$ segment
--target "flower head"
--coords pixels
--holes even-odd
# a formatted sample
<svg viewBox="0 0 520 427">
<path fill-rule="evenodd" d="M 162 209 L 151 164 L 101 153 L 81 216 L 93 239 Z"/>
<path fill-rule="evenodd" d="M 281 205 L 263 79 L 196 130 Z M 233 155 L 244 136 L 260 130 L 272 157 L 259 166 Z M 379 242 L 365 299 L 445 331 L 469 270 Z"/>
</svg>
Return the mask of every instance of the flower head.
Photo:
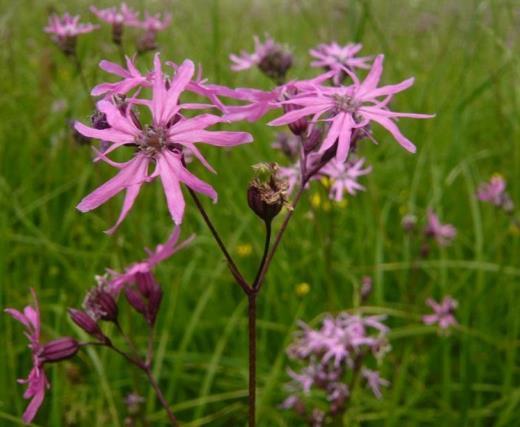
<svg viewBox="0 0 520 427">
<path fill-rule="evenodd" d="M 144 278 L 144 276 L 150 276 L 155 266 L 166 259 L 170 258 L 175 253 L 189 245 L 193 240 L 195 236 L 191 236 L 179 244 L 178 242 L 180 235 L 180 227 L 176 226 L 168 240 L 164 244 L 160 244 L 153 250 L 145 249 L 148 254 L 148 258 L 138 262 L 134 263 L 127 267 L 122 274 L 112 270 L 108 270 L 109 276 L 108 280 L 104 280 L 105 289 L 113 295 L 118 295 L 123 288 L 127 285 L 136 284 L 138 278 Z"/>
<path fill-rule="evenodd" d="M 37 412 L 43 401 L 46 391 L 50 386 L 43 368 L 43 360 L 40 356 L 44 346 L 40 341 L 40 332 L 41 328 L 40 317 L 40 312 L 37 298 L 33 289 L 32 293 L 34 300 L 34 305 L 25 306 L 23 312 L 10 308 L 5 309 L 5 312 L 24 325 L 26 329 L 26 335 L 29 340 L 29 347 L 32 353 L 33 365 L 28 377 L 25 379 L 19 379 L 18 382 L 22 384 L 27 384 L 27 388 L 24 394 L 24 399 L 32 399 L 23 415 L 23 421 L 29 423 L 33 420 Z"/>
<path fill-rule="evenodd" d="M 440 246 L 445 246 L 450 244 L 452 240 L 456 237 L 457 231 L 453 225 L 449 224 L 442 224 L 436 214 L 432 210 L 428 210 L 427 216 L 428 220 L 427 225 L 425 229 L 425 234 L 430 237 L 434 238 Z"/>
<path fill-rule="evenodd" d="M 309 51 L 310 55 L 316 59 L 311 64 L 312 67 L 318 67 L 323 68 L 328 71 L 334 71 L 333 80 L 334 84 L 340 84 L 347 75 L 343 69 L 346 68 L 351 71 L 356 68 L 367 69 L 371 67 L 368 63 L 372 57 L 357 57 L 358 52 L 362 49 L 362 45 L 358 43 L 356 44 L 350 43 L 346 45 L 342 46 L 335 42 L 328 44 L 321 44 Z"/>
<path fill-rule="evenodd" d="M 355 161 L 340 162 L 335 158 L 330 161 L 320 170 L 320 174 L 332 179 L 332 184 L 330 190 L 329 197 L 337 202 L 342 201 L 346 192 L 354 196 L 358 190 L 359 191 L 366 189 L 358 182 L 359 177 L 369 174 L 372 169 L 370 166 L 363 168 L 364 158 L 361 158 Z"/>
<path fill-rule="evenodd" d="M 363 368 L 361 373 L 366 382 L 368 387 L 370 388 L 376 398 L 379 399 L 382 397 L 381 386 L 388 387 L 390 384 L 388 380 L 381 378 L 379 372 L 375 371 L 365 368 Z"/>
<path fill-rule="evenodd" d="M 259 37 L 255 35 L 254 40 L 255 48 L 252 54 L 243 50 L 239 55 L 233 54 L 229 56 L 232 62 L 231 69 L 234 71 L 242 71 L 256 66 L 266 75 L 276 81 L 283 81 L 287 72 L 292 65 L 292 56 L 289 51 L 277 43 L 271 37 L 266 36 L 265 41 L 261 42 Z"/>
<path fill-rule="evenodd" d="M 80 15 L 72 16 L 66 13 L 62 16 L 54 14 L 49 17 L 48 24 L 44 29 L 46 33 L 51 34 L 54 40 L 65 54 L 73 54 L 75 49 L 75 42 L 78 35 L 90 32 L 100 27 L 89 23 L 79 23 Z"/>
<path fill-rule="evenodd" d="M 115 7 L 107 8 L 103 9 L 99 9 L 94 6 L 90 7 L 91 12 L 99 19 L 107 23 L 114 25 L 119 25 L 130 26 L 135 27 L 140 25 L 138 17 L 138 13 L 126 5 L 126 3 L 122 3 L 119 8 Z"/>
<path fill-rule="evenodd" d="M 426 315 L 422 317 L 423 322 L 427 325 L 437 324 L 440 328 L 445 330 L 452 326 L 457 324 L 457 320 L 455 319 L 454 312 L 458 305 L 458 302 L 450 296 L 447 296 L 439 303 L 434 300 L 430 298 L 425 303 L 430 306 L 434 313 L 430 315 Z"/>
<path fill-rule="evenodd" d="M 188 171 L 183 160 L 183 151 L 186 147 L 208 170 L 215 172 L 196 147 L 196 143 L 203 143 L 219 147 L 230 147 L 252 141 L 251 135 L 244 132 L 210 131 L 205 128 L 224 121 L 221 117 L 210 114 L 202 114 L 192 118 L 187 118 L 182 114 L 181 110 L 207 108 L 208 104 L 180 104 L 179 99 L 194 75 L 194 63 L 188 60 L 178 67 L 171 80 L 162 72 L 159 54 L 155 55 L 152 79 L 152 99 L 128 98 L 122 106 L 108 100 L 99 101 L 96 108 L 106 116 L 106 121 L 110 127 L 105 129 L 96 129 L 78 122 L 74 125 L 78 132 L 86 136 L 109 142 L 109 146 L 103 153 L 99 153 L 97 158 L 120 170 L 118 174 L 83 199 L 77 207 L 80 211 L 85 212 L 95 209 L 120 192 L 124 190 L 126 194 L 120 216 L 115 225 L 107 232 L 111 234 L 124 219 L 133 205 L 142 185 L 159 177 L 163 186 L 169 211 L 174 222 L 180 225 L 184 215 L 185 203 L 181 188 L 181 182 L 192 190 L 206 195 L 216 201 L 217 195 L 213 187 L 199 179 Z M 133 157 L 126 162 L 118 163 L 107 157 L 109 153 L 123 146 L 136 148 Z M 152 118 L 151 123 L 143 124 L 132 110 L 142 105 L 150 110 Z M 154 172 L 149 173 L 150 166 L 155 166 Z"/>
<path fill-rule="evenodd" d="M 492 176 L 489 182 L 485 182 L 480 184 L 477 192 L 477 196 L 481 201 L 488 202 L 496 206 L 501 208 L 507 212 L 510 212 L 514 210 L 514 204 L 506 190 L 506 180 L 500 175 L 497 174 Z"/>
<path fill-rule="evenodd" d="M 170 25 L 173 16 L 169 13 L 165 13 L 162 17 L 160 13 L 152 15 L 145 11 L 145 18 L 140 22 L 139 26 L 146 31 L 155 32 L 163 31 L 165 29 Z"/>
<path fill-rule="evenodd" d="M 417 118 L 429 118 L 434 116 L 423 114 L 393 112 L 388 109 L 388 104 L 394 95 L 409 88 L 414 82 L 413 77 L 398 84 L 378 87 L 383 69 L 383 55 L 379 55 L 375 60 L 370 71 L 364 81 L 360 82 L 353 73 L 344 68 L 354 80 L 354 84 L 350 86 L 328 87 L 319 84 L 315 84 L 300 92 L 289 100 L 281 102 L 299 105 L 303 108 L 288 112 L 268 124 L 275 126 L 285 125 L 296 121 L 303 117 L 312 116 L 312 122 L 316 122 L 324 116 L 323 120 L 331 124 L 320 148 L 320 152 L 324 152 L 336 146 L 336 159 L 341 162 L 347 159 L 353 138 L 354 131 L 366 129 L 370 122 L 376 122 L 388 130 L 401 146 L 411 152 L 416 152 L 416 146 L 402 134 L 395 123 L 395 119 L 402 117 Z M 365 131 L 366 136 L 370 135 Z"/>
</svg>

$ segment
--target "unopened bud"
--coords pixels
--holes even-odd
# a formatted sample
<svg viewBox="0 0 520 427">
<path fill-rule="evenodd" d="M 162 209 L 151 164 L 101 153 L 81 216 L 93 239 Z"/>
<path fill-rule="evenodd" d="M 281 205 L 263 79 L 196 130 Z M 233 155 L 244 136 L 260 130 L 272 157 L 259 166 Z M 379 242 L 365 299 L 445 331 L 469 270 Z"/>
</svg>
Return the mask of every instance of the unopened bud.
<svg viewBox="0 0 520 427">
<path fill-rule="evenodd" d="M 130 286 L 125 286 L 125 295 L 129 304 L 138 312 L 143 315 L 146 315 L 147 308 L 142 296 L 138 291 L 134 289 Z"/>
<path fill-rule="evenodd" d="M 258 64 L 258 68 L 271 79 L 278 83 L 284 83 L 287 72 L 291 67 L 293 62 L 292 54 L 280 45 L 275 44 L 265 55 Z"/>
<path fill-rule="evenodd" d="M 361 287 L 360 291 L 361 301 L 364 302 L 367 300 L 370 295 L 372 291 L 372 278 L 369 276 L 364 276 L 362 279 L 361 283 Z"/>
<path fill-rule="evenodd" d="M 117 45 L 121 45 L 122 41 L 123 30 L 124 26 L 121 22 L 114 22 L 112 26 L 112 39 L 113 43 Z"/>
<path fill-rule="evenodd" d="M 157 49 L 156 32 L 151 30 L 147 30 L 144 34 L 137 42 L 137 50 L 140 54 L 155 50 Z"/>
<path fill-rule="evenodd" d="M 152 292 L 149 297 L 148 306 L 148 312 L 146 317 L 149 324 L 154 326 L 156 319 L 157 315 L 159 311 L 163 296 L 163 292 L 161 288 L 157 284 L 157 286 Z"/>
<path fill-rule="evenodd" d="M 304 150 L 306 154 L 307 154 L 315 150 L 318 146 L 322 140 L 322 132 L 318 127 L 314 127 L 310 133 L 304 140 Z"/>
<path fill-rule="evenodd" d="M 308 121 L 307 117 L 301 117 L 301 118 L 287 125 L 293 134 L 299 136 L 303 134 L 307 131 L 308 127 Z M 283 104 L 284 113 L 286 113 L 297 110 L 299 110 L 303 107 L 295 104 Z"/>
<path fill-rule="evenodd" d="M 136 279 L 139 291 L 145 298 L 149 298 L 153 292 L 155 288 L 159 287 L 154 278 L 151 272 L 136 273 Z"/>
<path fill-rule="evenodd" d="M 69 316 L 73 322 L 88 334 L 95 338 L 101 342 L 108 343 L 109 341 L 108 337 L 105 336 L 101 330 L 97 322 L 89 315 L 83 311 L 71 308 L 68 311 Z"/>
<path fill-rule="evenodd" d="M 248 204 L 255 214 L 266 222 L 271 222 L 274 217 L 280 212 L 283 206 L 286 201 L 288 186 L 287 180 L 278 176 L 278 166 L 273 163 L 270 164 L 265 163 L 253 166 L 257 174 L 250 184 L 247 193 Z"/>
<path fill-rule="evenodd" d="M 87 312 L 92 318 L 96 320 L 100 319 L 106 321 L 116 322 L 118 315 L 118 309 L 116 301 L 112 295 L 101 287 L 94 288 L 88 293 L 84 303 L 84 306 Z"/>
<path fill-rule="evenodd" d="M 96 110 L 96 111 L 90 118 L 91 123 L 94 129 L 102 130 L 110 128 L 110 126 L 108 123 L 107 119 L 106 114 Z"/>
<path fill-rule="evenodd" d="M 44 363 L 47 362 L 58 362 L 67 359 L 72 358 L 78 351 L 80 347 L 79 343 L 74 339 L 70 337 L 63 337 L 58 339 L 51 341 L 44 345 L 39 356 L 40 356 Z"/>
<path fill-rule="evenodd" d="M 406 214 L 402 219 L 401 224 L 405 232 L 411 232 L 415 230 L 417 223 L 417 219 L 415 215 L 411 214 Z"/>
</svg>

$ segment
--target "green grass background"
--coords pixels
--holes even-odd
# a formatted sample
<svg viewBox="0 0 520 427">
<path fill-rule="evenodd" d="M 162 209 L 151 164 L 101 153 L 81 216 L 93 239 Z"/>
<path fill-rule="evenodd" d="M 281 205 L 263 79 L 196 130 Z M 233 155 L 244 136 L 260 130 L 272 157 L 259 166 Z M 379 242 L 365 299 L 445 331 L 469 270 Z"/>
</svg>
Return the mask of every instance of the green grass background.
<svg viewBox="0 0 520 427">
<path fill-rule="evenodd" d="M 276 407 L 284 398 L 282 385 L 287 379 L 285 349 L 298 319 L 311 320 L 321 313 L 352 308 L 354 290 L 363 274 L 372 275 L 376 284 L 369 311 L 390 313 L 392 350 L 382 367 L 382 375 L 393 383 L 380 402 L 362 390 L 354 398 L 344 425 L 405 426 L 516 426 L 520 415 L 519 357 L 520 299 L 519 239 L 503 214 L 474 200 L 476 185 L 498 171 L 506 177 L 512 197 L 520 204 L 520 137 L 519 78 L 520 2 L 512 0 L 465 1 L 387 0 L 254 0 L 129 1 L 135 7 L 174 12 L 172 27 L 160 35 L 161 58 L 179 61 L 187 57 L 201 63 L 209 80 L 233 86 L 270 87 L 270 82 L 256 70 L 235 75 L 229 69 L 228 54 L 252 47 L 252 35 L 266 32 L 293 48 L 296 65 L 290 77 L 312 77 L 307 50 L 322 41 L 362 41 L 364 54 L 386 53 L 384 82 L 391 83 L 415 75 L 416 86 L 394 99 L 394 110 L 436 113 L 436 119 L 426 121 L 402 120 L 399 127 L 419 146 L 417 155 L 408 154 L 380 128 L 375 130 L 379 146 L 366 142 L 360 149 L 375 169 L 364 181 L 368 191 L 350 199 L 347 207 L 313 208 L 306 197 L 298 210 L 274 262 L 259 302 L 259 426 L 300 426 Z M 73 206 L 86 194 L 114 173 L 109 167 L 92 165 L 90 148 L 75 144 L 66 128 L 70 119 L 88 120 L 90 104 L 71 65 L 42 31 L 50 7 L 90 17 L 86 1 L 0 1 L 0 308 L 26 305 L 31 286 L 40 296 L 46 338 L 77 333 L 66 316 L 66 307 L 80 305 L 84 294 L 106 267 L 118 269 L 143 257 L 143 247 L 163 242 L 171 227 L 159 183 L 145 187 L 129 217 L 113 238 L 101 233 L 117 219 L 120 198 L 89 214 L 80 214 Z M 245 301 L 191 202 L 182 235 L 197 233 L 195 244 L 156 269 L 165 290 L 164 306 L 159 320 L 154 368 L 177 415 L 190 426 L 243 426 L 247 407 L 247 345 Z M 148 398 L 145 411 L 154 425 L 164 425 L 165 417 L 140 375 L 110 352 L 89 349 L 71 362 L 48 369 L 52 387 L 35 425 L 44 426 L 122 426 L 126 411 L 122 398 L 134 389 Z M 237 259 L 249 278 L 253 275 L 262 245 L 262 226 L 246 207 L 245 192 L 253 164 L 264 160 L 285 161 L 269 147 L 277 130 L 266 126 L 266 120 L 233 126 L 253 133 L 256 143 L 227 152 L 210 148 L 203 150 L 219 173 L 214 177 L 197 167 L 198 172 L 218 189 L 219 204 L 204 202 L 234 255 L 239 244 L 252 244 L 253 254 Z M 20 325 L 0 315 L 0 426 L 19 425 L 25 403 L 16 378 L 26 375 L 30 362 Z M 433 251 L 413 275 L 411 268 L 419 244 L 401 231 L 401 214 L 412 211 L 422 220 L 428 205 L 438 211 L 444 221 L 454 224 L 460 231 L 452 247 Z M 457 315 L 462 327 L 449 337 L 438 337 L 433 329 L 420 326 L 425 297 L 451 293 L 460 303 Z M 96 65 L 102 57 L 118 61 L 117 52 L 109 42 L 109 28 L 81 37 L 78 44 L 88 80 L 92 85 L 106 78 Z M 123 322 L 139 342 L 145 339 L 145 329 L 123 303 Z M 296 295 L 296 285 L 308 281 L 311 291 L 304 297 Z M 140 58 L 140 68 L 150 67 L 151 54 Z M 316 185 L 307 196 L 323 192 Z"/>
</svg>

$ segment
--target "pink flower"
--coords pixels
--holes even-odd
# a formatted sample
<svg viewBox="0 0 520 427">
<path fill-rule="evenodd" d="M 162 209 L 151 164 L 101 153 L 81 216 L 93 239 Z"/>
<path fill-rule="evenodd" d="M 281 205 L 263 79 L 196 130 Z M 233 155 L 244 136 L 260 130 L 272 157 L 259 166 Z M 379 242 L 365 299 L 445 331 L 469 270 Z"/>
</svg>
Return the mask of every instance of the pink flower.
<svg viewBox="0 0 520 427">
<path fill-rule="evenodd" d="M 343 199 L 345 191 L 352 195 L 355 195 L 357 191 L 366 189 L 357 181 L 359 177 L 370 173 L 372 169 L 370 166 L 363 168 L 364 158 L 361 158 L 353 162 L 340 162 L 335 158 L 330 161 L 321 169 L 320 174 L 328 177 L 333 181 L 330 190 L 329 197 L 334 200 L 339 202 Z"/>
<path fill-rule="evenodd" d="M 174 222 L 180 225 L 184 215 L 185 203 L 181 188 L 181 182 L 193 190 L 206 195 L 216 202 L 217 194 L 213 187 L 191 174 L 185 166 L 183 160 L 183 149 L 188 148 L 195 157 L 210 171 L 215 172 L 195 145 L 200 142 L 219 147 L 229 147 L 253 141 L 251 135 L 245 132 L 207 131 L 207 127 L 225 121 L 220 117 L 209 114 L 202 114 L 192 118 L 186 118 L 180 113 L 182 109 L 196 109 L 208 106 L 199 104 L 179 104 L 179 98 L 194 75 L 194 64 L 187 60 L 178 68 L 170 83 L 162 73 L 159 54 L 156 54 L 154 61 L 152 100 L 131 98 L 126 108 L 119 108 L 111 102 L 106 100 L 99 101 L 97 105 L 98 110 L 105 115 L 109 128 L 105 129 L 94 129 L 76 121 L 75 128 L 82 135 L 112 143 L 104 153 L 98 153 L 98 158 L 120 170 L 117 175 L 95 190 L 81 201 L 77 207 L 80 211 L 85 212 L 95 209 L 123 190 L 126 192 L 121 213 L 115 225 L 107 232 L 111 234 L 124 219 L 133 205 L 143 183 L 152 181 L 159 176 L 163 186 L 169 211 Z M 124 145 L 137 147 L 134 156 L 125 163 L 117 163 L 106 156 L 116 149 Z M 148 106 L 152 116 L 152 123 L 144 126 L 132 111 L 132 107 L 140 105 Z M 149 168 L 152 164 L 156 168 L 149 174 Z"/>
<path fill-rule="evenodd" d="M 310 50 L 310 55 L 317 59 L 311 63 L 311 67 L 320 67 L 325 69 L 334 71 L 333 82 L 337 85 L 341 83 L 346 74 L 343 70 L 344 66 L 351 71 L 357 68 L 367 69 L 371 66 L 367 63 L 372 57 L 356 57 L 356 55 L 362 48 L 361 44 L 354 44 L 350 43 L 344 46 L 340 46 L 338 43 L 334 42 L 329 44 L 320 44 L 315 48 Z"/>
<path fill-rule="evenodd" d="M 379 399 L 382 397 L 381 386 L 388 387 L 390 384 L 388 380 L 381 378 L 379 372 L 375 371 L 366 368 L 362 368 L 362 377 L 366 380 L 368 386 L 371 390 L 376 398 Z"/>
<path fill-rule="evenodd" d="M 153 251 L 146 248 L 148 258 L 133 264 L 126 268 L 124 273 L 119 273 L 109 269 L 110 279 L 105 284 L 109 292 L 113 295 L 118 295 L 122 288 L 126 285 L 135 283 L 138 275 L 150 275 L 157 264 L 169 258 L 174 254 L 189 245 L 193 240 L 195 236 L 193 235 L 179 244 L 180 227 L 176 226 L 168 240 L 163 244 L 158 245 Z"/>
<path fill-rule="evenodd" d="M 350 86 L 328 87 L 317 85 L 312 89 L 300 93 L 284 103 L 299 105 L 304 108 L 291 111 L 268 123 L 273 126 L 286 125 L 307 116 L 313 116 L 313 123 L 326 114 L 325 121 L 330 122 L 330 127 L 319 152 L 324 152 L 337 144 L 336 159 L 341 162 L 346 160 L 349 152 L 353 130 L 364 128 L 372 121 L 378 123 L 389 131 L 401 146 L 411 152 L 416 152 L 416 147 L 399 130 L 394 120 L 401 117 L 420 118 L 429 118 L 433 115 L 393 112 L 388 109 L 388 104 L 394 95 L 410 87 L 414 81 L 413 77 L 398 84 L 378 87 L 383 69 L 383 55 L 379 55 L 375 60 L 370 71 L 362 84 L 353 73 L 344 68 L 347 73 L 354 79 L 354 84 Z"/>
<path fill-rule="evenodd" d="M 256 66 L 275 48 L 276 44 L 272 38 L 268 36 L 265 37 L 265 42 L 261 42 L 259 36 L 254 36 L 254 49 L 253 53 L 249 53 L 243 50 L 239 55 L 234 54 L 230 54 L 229 57 L 232 62 L 231 69 L 234 71 L 242 71 Z"/>
<path fill-rule="evenodd" d="M 40 314 L 37 297 L 33 289 L 31 290 L 34 300 L 34 306 L 25 306 L 23 313 L 15 309 L 8 308 L 4 311 L 24 325 L 26 329 L 26 335 L 29 340 L 29 347 L 32 353 L 33 362 L 33 366 L 27 378 L 17 380 L 22 384 L 27 384 L 27 388 L 24 394 L 24 399 L 32 399 L 23 415 L 23 421 L 28 424 L 33 420 L 44 399 L 45 393 L 50 386 L 43 368 L 43 360 L 40 356 L 43 346 L 40 341 L 40 330 L 41 326 L 40 319 Z"/>
<path fill-rule="evenodd" d="M 110 24 L 115 25 L 122 25 L 135 27 L 140 25 L 138 18 L 138 13 L 127 6 L 126 3 L 122 3 L 119 8 L 115 7 L 107 8 L 103 9 L 99 9 L 94 6 L 90 7 L 91 12 L 98 18 L 103 21 Z"/>
<path fill-rule="evenodd" d="M 503 204 L 505 196 L 506 182 L 502 176 L 498 175 L 491 176 L 490 183 L 484 183 L 480 184 L 477 194 L 479 200 L 491 203 L 497 206 L 501 206 Z"/>
<path fill-rule="evenodd" d="M 427 315 L 423 316 L 422 321 L 427 325 L 431 325 L 437 323 L 441 329 L 448 329 L 450 326 L 458 324 L 454 316 L 454 312 L 458 305 L 458 302 L 450 296 L 445 296 L 441 303 L 438 303 L 434 300 L 430 298 L 425 303 L 430 306 L 433 310 L 435 314 Z"/>
<path fill-rule="evenodd" d="M 80 16 L 72 16 L 66 13 L 62 17 L 54 14 L 49 17 L 48 24 L 44 29 L 45 32 L 51 34 L 59 41 L 70 38 L 74 38 L 80 34 L 88 33 L 100 27 L 89 23 L 84 24 L 79 22 Z"/>
<path fill-rule="evenodd" d="M 140 22 L 139 26 L 147 31 L 156 33 L 165 29 L 170 25 L 172 19 L 172 15 L 168 13 L 165 13 L 162 18 L 160 13 L 152 15 L 145 11 L 145 16 L 144 20 Z"/>
<path fill-rule="evenodd" d="M 103 70 L 109 73 L 124 78 L 121 81 L 112 83 L 103 83 L 99 84 L 92 89 L 91 95 L 95 96 L 106 95 L 126 95 L 128 92 L 137 87 L 150 87 L 151 83 L 148 76 L 143 76 L 135 65 L 133 59 L 126 57 L 127 70 L 118 64 L 103 59 L 99 64 L 99 67 Z"/>
<path fill-rule="evenodd" d="M 434 238 L 440 246 L 446 246 L 450 244 L 452 240 L 456 237 L 457 232 L 455 227 L 450 224 L 442 224 L 439 219 L 437 215 L 430 209 L 427 214 L 428 219 L 428 223 L 425 229 L 425 234 L 430 237 Z"/>
</svg>

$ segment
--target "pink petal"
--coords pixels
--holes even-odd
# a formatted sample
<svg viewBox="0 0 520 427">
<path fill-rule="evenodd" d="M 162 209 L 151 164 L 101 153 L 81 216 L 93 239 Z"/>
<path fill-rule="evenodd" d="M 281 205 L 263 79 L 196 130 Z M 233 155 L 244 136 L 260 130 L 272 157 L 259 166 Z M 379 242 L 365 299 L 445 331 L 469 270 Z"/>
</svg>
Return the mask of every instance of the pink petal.
<svg viewBox="0 0 520 427">
<path fill-rule="evenodd" d="M 367 76 L 363 82 L 360 86 L 356 95 L 361 98 L 367 93 L 375 89 L 380 81 L 383 69 L 383 65 L 384 55 L 378 55 L 375 59 L 369 72 Z"/>
<path fill-rule="evenodd" d="M 382 126 L 388 130 L 401 146 L 411 153 L 415 153 L 416 149 L 415 145 L 402 134 L 397 126 L 391 119 L 383 117 L 379 115 L 375 114 L 368 114 L 369 118 L 372 120 L 378 122 Z"/>
<path fill-rule="evenodd" d="M 163 152 L 161 156 L 159 157 L 157 165 L 158 170 L 157 172 L 160 176 L 163 186 L 169 211 L 175 224 L 181 224 L 184 216 L 185 203 L 178 176 L 177 177 L 178 171 L 182 166 L 181 161 L 174 154 Z"/>
<path fill-rule="evenodd" d="M 122 209 L 119 217 L 115 225 L 108 230 L 105 232 L 110 235 L 114 233 L 118 227 L 126 217 L 128 213 L 132 207 L 140 191 L 143 182 L 146 181 L 149 162 L 148 158 L 143 156 L 143 160 L 137 165 L 136 176 L 141 177 L 142 181 L 138 182 L 127 187 Z"/>
<path fill-rule="evenodd" d="M 92 138 L 110 142 L 123 144 L 124 143 L 130 143 L 134 141 L 134 136 L 128 134 L 111 128 L 101 130 L 89 127 L 85 125 L 80 122 L 75 122 L 74 127 L 79 133 L 85 136 Z"/>
<path fill-rule="evenodd" d="M 113 130 L 120 131 L 134 137 L 140 134 L 141 132 L 135 125 L 132 120 L 127 117 L 123 116 L 121 112 L 115 105 L 108 101 L 102 100 L 97 103 L 97 109 L 101 112 L 105 114 L 107 121 Z"/>
<path fill-rule="evenodd" d="M 99 64 L 99 67 L 108 73 L 117 75 L 121 77 L 126 78 L 131 76 L 129 72 L 119 65 L 115 63 L 106 60 L 102 60 Z"/>
<path fill-rule="evenodd" d="M 180 143 L 187 142 L 200 142 L 221 147 L 229 147 L 252 142 L 252 136 L 248 133 L 244 132 L 222 131 L 216 131 L 196 130 L 194 131 L 186 132 L 174 135 L 175 141 Z"/>
<path fill-rule="evenodd" d="M 147 177 L 142 175 L 141 176 L 137 175 L 139 171 L 142 171 L 142 162 L 148 162 L 145 156 L 138 155 L 126 163 L 119 173 L 88 195 L 75 207 L 82 212 L 87 212 L 95 209 L 126 188 L 133 185 L 142 183 Z"/>
<path fill-rule="evenodd" d="M 293 122 L 303 117 L 317 113 L 322 113 L 326 112 L 328 108 L 327 108 L 322 105 L 313 106 L 305 107 L 301 109 L 291 111 L 275 119 L 267 124 L 271 126 L 276 126 L 285 125 Z"/>
<path fill-rule="evenodd" d="M 392 95 L 398 93 L 407 89 L 414 84 L 415 79 L 412 77 L 400 83 L 392 85 L 388 85 L 377 88 L 366 92 L 362 95 L 357 95 L 365 99 L 368 98 L 376 98 L 381 96 Z"/>
</svg>

